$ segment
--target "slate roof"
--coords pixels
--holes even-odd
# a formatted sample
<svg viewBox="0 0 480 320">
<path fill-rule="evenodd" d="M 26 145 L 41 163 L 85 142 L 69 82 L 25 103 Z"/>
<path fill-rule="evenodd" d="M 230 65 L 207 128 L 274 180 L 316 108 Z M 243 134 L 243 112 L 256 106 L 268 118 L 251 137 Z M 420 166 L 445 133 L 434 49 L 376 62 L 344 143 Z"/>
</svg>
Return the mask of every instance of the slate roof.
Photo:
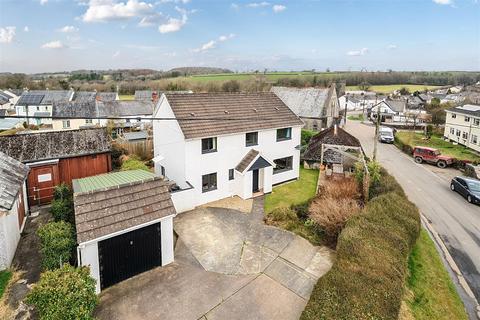
<svg viewBox="0 0 480 320">
<path fill-rule="evenodd" d="M 113 101 L 117 100 L 117 92 L 98 92 L 96 98 L 97 96 L 97 100 L 102 101 Z"/>
<path fill-rule="evenodd" d="M 40 132 L 0 136 L 0 149 L 8 155 L 13 158 L 24 163 L 61 158 L 67 158 L 79 156 L 109 152 L 111 148 L 111 144 L 109 136 L 104 128 L 96 128 L 94 129 Z"/>
<path fill-rule="evenodd" d="M 19 124 L 20 124 L 24 121 L 22 119 L 14 118 L 0 118 L 0 130 L 7 130 L 13 128 Z"/>
<path fill-rule="evenodd" d="M 260 152 L 254 149 L 250 149 L 248 153 L 246 154 L 235 168 L 237 171 L 243 173 L 255 159 L 259 153 Z"/>
<path fill-rule="evenodd" d="M 107 116 L 116 117 L 132 116 L 141 115 L 152 116 L 153 112 L 154 106 L 153 102 L 149 101 L 137 101 L 133 100 L 129 101 L 115 100 L 117 101 L 97 101 L 98 115 L 100 117 L 109 117 Z"/>
<path fill-rule="evenodd" d="M 23 183 L 26 178 L 29 171 L 28 167 L 20 162 L 8 156 L 4 153 L 0 151 L 0 210 L 10 210 L 15 202 L 18 194 L 21 189 L 22 191 Z"/>
<path fill-rule="evenodd" d="M 7 100 L 8 102 L 8 100 L 13 98 L 13 96 L 11 96 L 11 95 L 4 91 L 0 91 L 0 98 L 3 98 Z"/>
<path fill-rule="evenodd" d="M 359 140 L 341 128 L 337 127 L 337 134 L 335 134 L 335 127 L 331 127 L 324 130 L 312 137 L 303 155 L 304 160 L 308 160 L 321 161 L 321 150 L 322 144 L 328 144 L 346 146 L 357 147 L 361 147 Z M 327 150 L 324 154 L 324 161 L 331 163 L 341 163 L 342 155 L 337 152 L 331 150 Z"/>
<path fill-rule="evenodd" d="M 84 118 L 96 118 L 98 113 L 96 102 L 95 100 L 91 101 L 85 101 L 82 100 L 78 101 L 70 101 L 66 102 L 54 103 L 52 109 L 52 117 L 61 117 Z"/>
<path fill-rule="evenodd" d="M 128 141 L 143 140 L 147 139 L 148 135 L 146 131 L 134 131 L 132 132 L 127 132 L 123 133 L 123 138 Z"/>
<path fill-rule="evenodd" d="M 194 93 L 190 94 L 167 94 L 165 95 L 170 105 L 186 139 L 210 137 L 227 134 L 250 132 L 259 130 L 280 128 L 296 126 L 302 126 L 303 122 L 273 93 Z"/>
<path fill-rule="evenodd" d="M 136 90 L 135 92 L 134 99 L 136 100 L 140 100 L 151 101 L 152 99 L 152 90 Z"/>
<path fill-rule="evenodd" d="M 447 109 L 447 111 L 473 116 L 480 117 L 480 105 L 475 105 L 467 104 L 465 105 L 451 108 Z"/>
<path fill-rule="evenodd" d="M 3 109 L 0 109 L 0 117 L 5 117 L 6 114 L 7 116 L 7 112 L 6 111 L 8 110 Z"/>
<path fill-rule="evenodd" d="M 272 87 L 271 92 L 275 93 L 292 111 L 300 117 L 305 117 L 318 118 L 325 117 L 325 113 L 329 102 L 333 92 L 334 87 L 332 86 L 329 88 L 301 88 L 279 87 Z"/>
<path fill-rule="evenodd" d="M 54 103 L 54 102 L 69 101 L 71 100 L 73 92 L 72 90 L 32 90 L 23 92 L 16 104 L 17 106 L 34 105 L 50 105 Z M 36 100 L 43 96 L 38 104 Z M 32 103 L 32 98 L 35 100 Z"/>
<path fill-rule="evenodd" d="M 74 180 L 74 195 L 75 217 L 78 243 L 82 243 L 159 219 L 163 217 L 176 214 L 174 206 L 171 200 L 167 182 L 149 172 L 137 170 L 105 174 L 92 177 Z M 106 187 L 85 192 L 75 192 L 75 186 L 82 182 L 88 184 L 89 179 L 103 180 Z"/>
<path fill-rule="evenodd" d="M 90 91 L 78 91 L 74 93 L 74 95 L 72 101 L 83 103 L 95 101 L 97 93 L 94 91 L 88 92 Z"/>
<path fill-rule="evenodd" d="M 402 100 L 393 100 L 387 99 L 383 101 L 394 111 L 400 113 L 405 111 L 406 103 L 406 101 Z"/>
</svg>

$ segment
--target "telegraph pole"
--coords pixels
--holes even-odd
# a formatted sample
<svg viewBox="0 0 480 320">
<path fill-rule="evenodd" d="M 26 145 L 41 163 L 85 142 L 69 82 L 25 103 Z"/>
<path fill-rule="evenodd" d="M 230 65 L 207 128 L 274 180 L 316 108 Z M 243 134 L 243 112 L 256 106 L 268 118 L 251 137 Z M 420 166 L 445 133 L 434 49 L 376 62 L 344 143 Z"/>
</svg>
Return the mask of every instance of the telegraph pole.
<svg viewBox="0 0 480 320">
<path fill-rule="evenodd" d="M 346 126 L 347 118 L 347 112 L 348 98 L 348 94 L 346 94 L 345 97 L 346 97 L 345 102 L 345 106 L 344 121 L 344 126 Z"/>
<path fill-rule="evenodd" d="M 374 144 L 373 155 L 373 161 L 376 161 L 377 153 L 378 136 L 379 132 L 380 120 L 381 114 L 380 109 L 381 109 L 379 105 L 377 105 L 377 114 L 375 128 Z"/>
</svg>

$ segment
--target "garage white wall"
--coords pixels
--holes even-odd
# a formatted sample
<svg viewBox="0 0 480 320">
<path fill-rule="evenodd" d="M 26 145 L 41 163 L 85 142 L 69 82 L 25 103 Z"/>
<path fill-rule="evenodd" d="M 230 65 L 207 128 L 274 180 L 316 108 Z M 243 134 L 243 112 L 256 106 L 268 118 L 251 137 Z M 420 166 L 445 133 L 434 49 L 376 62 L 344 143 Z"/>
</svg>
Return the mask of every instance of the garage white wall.
<svg viewBox="0 0 480 320">
<path fill-rule="evenodd" d="M 0 270 L 10 267 L 12 261 L 20 238 L 20 229 L 18 221 L 18 206 L 24 204 L 19 204 L 18 197 L 10 211 L 6 212 L 0 212 Z"/>
</svg>

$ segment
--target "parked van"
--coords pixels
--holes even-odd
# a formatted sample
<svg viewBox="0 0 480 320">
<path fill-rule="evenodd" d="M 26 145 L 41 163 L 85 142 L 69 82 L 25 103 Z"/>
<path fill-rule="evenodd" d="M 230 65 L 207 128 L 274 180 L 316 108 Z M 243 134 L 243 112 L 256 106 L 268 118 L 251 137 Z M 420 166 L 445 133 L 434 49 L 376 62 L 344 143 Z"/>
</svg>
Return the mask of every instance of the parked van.
<svg viewBox="0 0 480 320">
<path fill-rule="evenodd" d="M 394 141 L 394 132 L 392 128 L 386 127 L 380 127 L 379 130 L 379 134 L 378 138 L 380 142 L 385 143 L 393 143 Z"/>
</svg>

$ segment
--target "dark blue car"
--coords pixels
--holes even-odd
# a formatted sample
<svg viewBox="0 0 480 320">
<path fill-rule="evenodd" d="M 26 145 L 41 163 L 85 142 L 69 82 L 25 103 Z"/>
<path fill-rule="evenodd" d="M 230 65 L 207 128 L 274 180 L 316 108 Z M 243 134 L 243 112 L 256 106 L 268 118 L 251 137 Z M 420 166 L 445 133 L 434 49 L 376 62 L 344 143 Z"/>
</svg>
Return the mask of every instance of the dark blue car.
<svg viewBox="0 0 480 320">
<path fill-rule="evenodd" d="M 460 194 L 465 198 L 466 198 L 469 203 L 480 204 L 480 180 L 472 178 L 464 177 L 456 177 L 452 179 L 450 187 L 452 191 L 454 191 Z"/>
</svg>

